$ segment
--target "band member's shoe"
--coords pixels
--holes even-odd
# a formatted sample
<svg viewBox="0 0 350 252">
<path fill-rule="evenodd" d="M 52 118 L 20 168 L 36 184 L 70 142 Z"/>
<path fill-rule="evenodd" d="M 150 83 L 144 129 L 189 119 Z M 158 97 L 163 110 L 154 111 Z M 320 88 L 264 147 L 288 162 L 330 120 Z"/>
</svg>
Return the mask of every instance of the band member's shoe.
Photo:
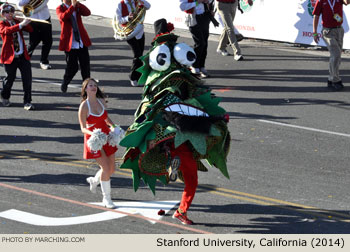
<svg viewBox="0 0 350 252">
<path fill-rule="evenodd" d="M 238 61 L 242 61 L 244 59 L 242 55 L 237 54 L 235 55 L 234 56 L 234 60 Z"/>
<path fill-rule="evenodd" d="M 328 80 L 327 83 L 327 87 L 331 89 L 333 85 L 332 81 Z"/>
<path fill-rule="evenodd" d="M 343 86 L 342 81 L 334 82 L 328 81 L 327 85 L 329 89 L 330 88 L 333 91 L 339 91 L 343 89 L 344 88 L 344 84 Z"/>
<path fill-rule="evenodd" d="M 61 90 L 64 94 L 65 93 L 67 92 L 68 84 L 64 83 L 62 83 L 61 86 Z"/>
<path fill-rule="evenodd" d="M 41 63 L 40 61 L 40 65 L 41 69 L 46 70 L 47 70 L 52 68 L 50 64 Z"/>
<path fill-rule="evenodd" d="M 204 78 L 209 78 L 210 76 L 206 69 L 204 67 L 200 69 L 201 77 Z"/>
<path fill-rule="evenodd" d="M 30 103 L 26 103 L 24 106 L 24 109 L 28 111 L 31 110 L 35 110 L 35 109 L 34 105 Z"/>
<path fill-rule="evenodd" d="M 107 181 L 101 181 L 101 188 L 103 196 L 103 202 L 102 200 L 103 205 L 107 208 L 112 209 L 116 208 L 116 206 L 111 199 L 111 194 L 110 196 L 111 190 L 110 180 Z"/>
<path fill-rule="evenodd" d="M 130 80 L 131 86 L 138 86 L 138 84 L 137 80 Z"/>
<path fill-rule="evenodd" d="M 9 99 L 5 99 L 0 95 L 3 106 L 8 107 L 12 104 L 10 102 Z"/>
<path fill-rule="evenodd" d="M 238 42 L 242 41 L 244 38 L 244 36 L 242 34 L 238 33 L 239 34 L 235 34 L 237 41 Z"/>
<path fill-rule="evenodd" d="M 175 182 L 177 178 L 177 172 L 181 162 L 179 157 L 178 156 L 174 157 L 171 163 L 169 170 L 169 179 L 170 181 Z"/>
<path fill-rule="evenodd" d="M 198 68 L 191 67 L 190 69 L 191 73 L 197 77 L 201 77 L 200 69 Z"/>
<path fill-rule="evenodd" d="M 228 53 L 226 49 L 220 50 L 221 49 L 217 49 L 217 53 L 222 55 L 223 56 L 228 56 Z"/>
<path fill-rule="evenodd" d="M 179 220 L 180 220 L 181 223 L 185 225 L 192 225 L 195 223 L 192 220 L 188 219 L 187 214 L 185 213 L 181 214 L 177 209 L 176 211 L 173 215 L 172 218 L 175 219 L 175 218 Z"/>
</svg>

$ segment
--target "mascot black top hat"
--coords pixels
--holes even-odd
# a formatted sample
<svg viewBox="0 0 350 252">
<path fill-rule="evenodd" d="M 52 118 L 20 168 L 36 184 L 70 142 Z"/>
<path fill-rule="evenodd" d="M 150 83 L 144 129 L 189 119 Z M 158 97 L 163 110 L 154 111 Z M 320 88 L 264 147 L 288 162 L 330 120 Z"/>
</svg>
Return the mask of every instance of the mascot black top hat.
<svg viewBox="0 0 350 252">
<path fill-rule="evenodd" d="M 154 25 L 155 37 L 153 40 L 152 45 L 154 45 L 156 43 L 160 44 L 165 42 L 167 41 L 171 41 L 176 42 L 177 38 L 179 37 L 174 34 L 170 32 L 174 30 L 174 27 L 172 23 L 168 23 L 166 20 L 166 19 L 163 18 L 156 21 L 155 21 Z"/>
</svg>

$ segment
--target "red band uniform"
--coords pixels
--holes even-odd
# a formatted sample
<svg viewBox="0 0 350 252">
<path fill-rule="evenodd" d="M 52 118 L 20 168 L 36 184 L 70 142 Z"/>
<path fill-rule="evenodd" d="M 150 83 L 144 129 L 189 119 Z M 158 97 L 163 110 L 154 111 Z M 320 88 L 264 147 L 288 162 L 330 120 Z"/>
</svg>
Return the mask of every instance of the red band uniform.
<svg viewBox="0 0 350 252">
<path fill-rule="evenodd" d="M 31 94 L 32 88 L 32 75 L 30 59 L 23 36 L 22 29 L 28 32 L 32 32 L 32 28 L 29 24 L 25 24 L 13 18 L 14 12 L 14 7 L 6 3 L 1 6 L 1 14 L 6 18 L 0 22 L 0 33 L 3 43 L 1 53 L 0 63 L 4 64 L 6 75 L 3 79 L 3 88 L 1 92 L 1 98 L 5 106 L 9 106 L 10 104 L 9 100 L 11 95 L 11 91 L 16 75 L 17 69 L 20 69 L 23 86 L 25 109 L 30 110 L 35 107 L 31 104 L 32 98 Z M 30 106 L 27 109 L 26 106 Z"/>
<path fill-rule="evenodd" d="M 90 77 L 90 59 L 88 49 L 89 46 L 91 46 L 91 42 L 87 32 L 82 22 L 82 16 L 87 16 L 91 15 L 90 10 L 84 5 L 78 2 L 75 7 L 67 4 L 71 0 L 63 0 L 62 4 L 55 9 L 60 22 L 61 28 L 61 32 L 59 46 L 59 50 L 65 52 L 67 65 L 66 66 L 65 72 L 61 86 L 61 91 L 65 93 L 67 91 L 67 87 L 79 69 L 78 60 L 80 65 L 82 80 L 84 80 Z"/>
</svg>

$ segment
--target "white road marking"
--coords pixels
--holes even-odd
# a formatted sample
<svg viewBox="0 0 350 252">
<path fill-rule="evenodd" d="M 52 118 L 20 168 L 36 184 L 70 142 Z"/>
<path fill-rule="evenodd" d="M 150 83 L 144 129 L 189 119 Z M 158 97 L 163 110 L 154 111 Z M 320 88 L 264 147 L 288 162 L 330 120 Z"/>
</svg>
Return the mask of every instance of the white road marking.
<svg viewBox="0 0 350 252">
<path fill-rule="evenodd" d="M 100 213 L 82 216 L 68 217 L 48 217 L 14 209 L 11 209 L 6 211 L 0 212 L 0 217 L 24 223 L 37 226 L 62 226 L 83 224 L 103 221 L 121 218 L 128 215 L 120 213 L 108 211 Z M 139 201 L 135 202 L 113 202 L 118 207 L 115 209 L 126 213 L 139 214 L 152 219 L 160 220 L 163 216 L 158 215 L 158 210 L 163 209 L 167 213 L 179 203 L 179 201 Z M 91 204 L 98 205 L 102 206 L 102 203 L 89 203 Z M 152 224 L 157 223 L 154 221 L 150 221 Z"/>
<path fill-rule="evenodd" d="M 273 124 L 287 127 L 296 128 L 311 131 L 323 133 L 335 135 L 346 137 L 350 137 L 350 134 L 336 132 L 324 130 L 308 127 L 301 126 L 289 124 L 277 122 L 265 120 L 258 120 L 258 121 L 265 123 Z"/>
<path fill-rule="evenodd" d="M 32 81 L 33 82 L 46 83 L 58 86 L 61 86 L 61 83 L 55 82 L 50 81 L 46 80 L 37 79 L 33 78 Z M 69 84 L 69 88 L 75 88 L 80 89 L 81 87 L 81 85 L 73 84 Z"/>
<path fill-rule="evenodd" d="M 39 226 L 58 226 L 73 225 L 91 223 L 100 221 L 104 221 L 124 217 L 125 215 L 108 211 L 96 214 L 82 216 L 74 217 L 48 217 L 40 215 L 30 213 L 14 209 L 11 209 L 0 213 L 0 217 L 32 225 Z"/>
</svg>

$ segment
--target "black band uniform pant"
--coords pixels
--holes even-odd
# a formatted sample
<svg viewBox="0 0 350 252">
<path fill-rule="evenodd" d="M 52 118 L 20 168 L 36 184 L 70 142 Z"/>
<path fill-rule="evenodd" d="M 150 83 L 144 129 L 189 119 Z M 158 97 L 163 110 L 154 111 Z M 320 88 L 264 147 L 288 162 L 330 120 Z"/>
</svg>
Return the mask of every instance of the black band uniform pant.
<svg viewBox="0 0 350 252">
<path fill-rule="evenodd" d="M 32 89 L 32 76 L 31 65 L 30 61 L 26 60 L 23 54 L 21 56 L 17 57 L 16 56 L 11 64 L 4 64 L 4 67 L 6 74 L 5 78 L 3 78 L 3 90 L 1 91 L 1 95 L 3 99 L 9 99 L 11 95 L 11 92 L 14 81 L 15 81 L 17 69 L 19 69 L 21 73 L 21 76 L 24 94 L 24 104 L 29 103 L 32 101 L 31 93 Z"/>
</svg>

